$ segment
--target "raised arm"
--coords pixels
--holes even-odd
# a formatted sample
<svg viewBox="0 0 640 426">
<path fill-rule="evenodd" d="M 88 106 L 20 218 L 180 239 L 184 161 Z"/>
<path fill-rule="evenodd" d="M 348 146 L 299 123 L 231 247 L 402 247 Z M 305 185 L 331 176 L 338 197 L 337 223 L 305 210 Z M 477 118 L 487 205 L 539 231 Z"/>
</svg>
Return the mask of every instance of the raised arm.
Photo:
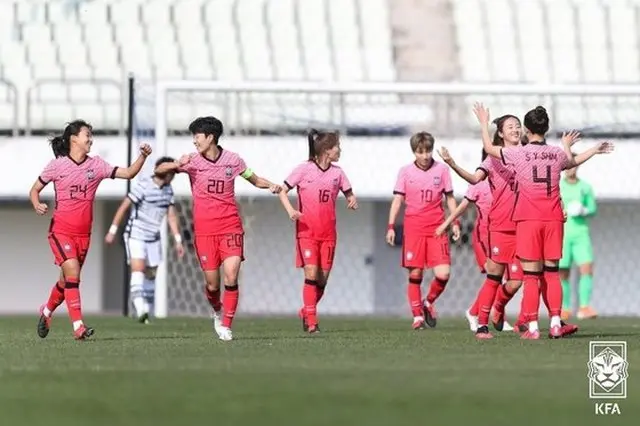
<svg viewBox="0 0 640 426">
<path fill-rule="evenodd" d="M 454 159 L 451 156 L 446 147 L 442 147 L 438 152 L 443 161 L 459 176 L 470 184 L 474 185 L 483 180 L 487 177 L 487 173 L 482 169 L 477 169 L 473 174 L 464 169 L 455 163 Z"/>
<path fill-rule="evenodd" d="M 565 167 L 565 169 L 568 169 L 576 167 L 582 164 L 587 161 L 594 156 L 598 154 L 606 154 L 612 152 L 615 146 L 610 142 L 601 142 L 596 145 L 582 153 L 578 154 L 574 157 L 569 159 L 568 163 Z"/>
<path fill-rule="evenodd" d="M 125 168 L 119 167 L 116 170 L 115 174 L 115 178 L 122 179 L 132 179 L 139 173 L 147 158 L 151 154 L 152 150 L 148 144 L 142 144 L 140 147 L 140 154 L 138 158 L 134 162 L 134 163 Z"/>
<path fill-rule="evenodd" d="M 129 197 L 125 197 L 116 211 L 113 218 L 112 223 L 105 238 L 105 242 L 110 245 L 114 240 L 114 238 L 117 233 L 119 226 L 126 214 L 130 207 L 132 203 Z"/>
<path fill-rule="evenodd" d="M 492 143 L 491 136 L 489 130 L 489 124 L 490 114 L 489 109 L 485 107 L 482 103 L 475 103 L 473 110 L 477 118 L 481 128 L 481 133 L 483 145 L 484 150 L 487 154 L 500 159 L 501 157 L 501 146 L 494 146 Z"/>
</svg>

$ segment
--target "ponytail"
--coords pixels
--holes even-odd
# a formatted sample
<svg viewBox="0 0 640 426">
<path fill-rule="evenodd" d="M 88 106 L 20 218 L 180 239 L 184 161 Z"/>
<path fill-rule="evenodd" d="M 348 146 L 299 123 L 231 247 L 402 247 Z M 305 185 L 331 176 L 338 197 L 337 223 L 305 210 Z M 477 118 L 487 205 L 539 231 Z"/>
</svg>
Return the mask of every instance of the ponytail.
<svg viewBox="0 0 640 426">
<path fill-rule="evenodd" d="M 316 156 L 315 144 L 315 140 L 319 133 L 316 129 L 311 129 L 308 135 L 308 161 L 314 161 Z"/>
<path fill-rule="evenodd" d="M 68 156 L 70 153 L 70 145 L 69 140 L 65 141 L 64 137 L 59 135 L 60 136 L 52 136 L 49 140 L 53 153 L 56 158 L 61 157 Z"/>
</svg>

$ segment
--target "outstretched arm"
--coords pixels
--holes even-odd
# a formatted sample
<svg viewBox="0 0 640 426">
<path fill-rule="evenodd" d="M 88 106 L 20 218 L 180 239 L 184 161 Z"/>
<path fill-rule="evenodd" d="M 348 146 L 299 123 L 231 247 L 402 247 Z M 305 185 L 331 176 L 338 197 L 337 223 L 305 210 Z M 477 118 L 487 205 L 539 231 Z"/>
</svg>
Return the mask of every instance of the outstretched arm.
<svg viewBox="0 0 640 426">
<path fill-rule="evenodd" d="M 573 168 L 578 166 L 582 164 L 590 159 L 594 156 L 598 154 L 604 154 L 612 152 L 615 146 L 610 142 L 601 142 L 596 145 L 582 153 L 579 154 L 574 157 L 569 159 L 568 164 L 564 167 L 567 169 Z"/>
<path fill-rule="evenodd" d="M 119 167 L 116 169 L 114 177 L 120 179 L 132 179 L 139 173 L 147 158 L 151 154 L 152 150 L 149 144 L 142 144 L 140 147 L 140 154 L 138 158 L 134 162 L 134 163 L 125 168 Z"/>
<path fill-rule="evenodd" d="M 282 191 L 282 187 L 273 183 L 267 179 L 259 176 L 255 174 L 252 170 L 247 168 L 240 176 L 245 179 L 254 186 L 261 189 L 269 189 L 273 193 L 278 193 Z"/>
<path fill-rule="evenodd" d="M 494 146 L 492 143 L 491 136 L 489 130 L 489 124 L 490 114 L 489 109 L 485 107 L 482 103 L 475 103 L 473 110 L 477 118 L 481 128 L 481 133 L 483 145 L 484 150 L 487 154 L 500 159 L 501 157 L 501 151 L 502 147 L 498 146 Z"/>
<path fill-rule="evenodd" d="M 451 156 L 446 147 L 442 147 L 438 152 L 443 161 L 453 169 L 455 173 L 459 175 L 463 179 L 469 183 L 474 185 L 483 180 L 487 177 L 487 173 L 482 169 L 477 169 L 473 174 L 464 169 L 457 164 Z"/>
</svg>

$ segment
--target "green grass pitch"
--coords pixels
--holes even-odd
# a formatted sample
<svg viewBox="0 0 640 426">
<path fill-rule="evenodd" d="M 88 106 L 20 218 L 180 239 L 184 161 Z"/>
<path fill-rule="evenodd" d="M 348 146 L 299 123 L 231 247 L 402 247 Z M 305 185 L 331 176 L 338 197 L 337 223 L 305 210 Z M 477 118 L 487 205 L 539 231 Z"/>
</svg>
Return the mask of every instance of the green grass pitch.
<svg viewBox="0 0 640 426">
<path fill-rule="evenodd" d="M 0 318 L 0 424 L 10 426 L 116 426 L 247 425 L 302 426 L 487 425 L 491 426 L 640 425 L 640 319 L 603 319 L 582 322 L 578 336 L 559 340 L 521 341 L 514 333 L 502 333 L 491 341 L 476 341 L 464 321 L 442 318 L 437 328 L 414 333 L 408 320 L 323 318 L 321 335 L 304 336 L 296 319 L 237 319 L 233 343 L 214 340 L 208 319 L 169 319 L 145 327 L 125 318 L 89 318 L 87 322 L 98 330 L 92 341 L 76 342 L 71 338 L 69 321 L 61 315 L 54 319 L 52 332 L 45 341 L 36 337 L 36 318 L 18 317 Z M 587 364 L 589 340 L 623 340 L 628 342 L 628 399 L 618 401 L 622 415 L 595 415 L 594 401 L 588 398 Z"/>
</svg>

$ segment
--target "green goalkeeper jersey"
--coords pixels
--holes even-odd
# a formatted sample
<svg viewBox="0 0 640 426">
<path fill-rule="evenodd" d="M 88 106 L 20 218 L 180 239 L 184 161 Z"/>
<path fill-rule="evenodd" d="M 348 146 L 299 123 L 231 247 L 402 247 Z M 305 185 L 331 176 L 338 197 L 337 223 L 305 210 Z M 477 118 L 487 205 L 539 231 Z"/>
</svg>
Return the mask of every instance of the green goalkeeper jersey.
<svg viewBox="0 0 640 426">
<path fill-rule="evenodd" d="M 565 234 L 572 235 L 584 234 L 589 232 L 588 222 L 589 218 L 595 215 L 597 211 L 597 206 L 592 187 L 586 182 L 580 179 L 573 183 L 563 178 L 560 183 L 560 192 L 565 211 L 567 212 L 567 220 L 565 226 Z"/>
</svg>

